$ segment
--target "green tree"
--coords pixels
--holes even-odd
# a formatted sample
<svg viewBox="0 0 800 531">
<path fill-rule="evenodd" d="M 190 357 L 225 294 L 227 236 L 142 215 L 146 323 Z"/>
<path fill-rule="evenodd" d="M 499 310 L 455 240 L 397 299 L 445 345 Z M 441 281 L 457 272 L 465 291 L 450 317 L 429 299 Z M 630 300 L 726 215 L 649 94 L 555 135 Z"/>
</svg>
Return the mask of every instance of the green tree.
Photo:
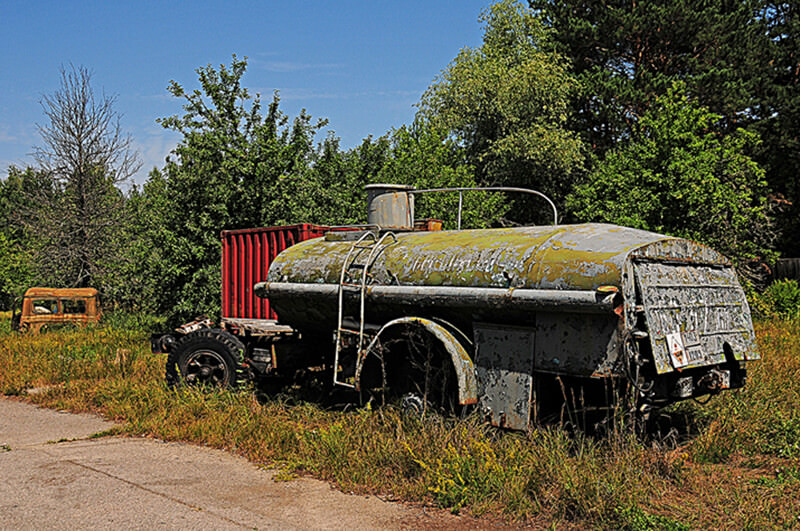
<svg viewBox="0 0 800 531">
<path fill-rule="evenodd" d="M 600 154 L 628 136 L 638 119 L 660 95 L 665 94 L 675 81 L 685 81 L 690 94 L 713 112 L 721 116 L 721 122 L 715 125 L 733 131 L 757 118 L 764 98 L 758 92 L 770 69 L 766 53 L 770 46 L 763 17 L 763 0 L 693 2 L 685 0 L 652 0 L 633 3 L 621 0 L 530 0 L 530 4 L 554 31 L 553 36 L 561 52 L 570 59 L 583 89 L 577 101 L 574 126 Z"/>
<path fill-rule="evenodd" d="M 313 121 L 305 111 L 291 121 L 280 111 L 277 92 L 264 112 L 259 96 L 252 97 L 241 82 L 248 64 L 234 56 L 230 66 L 202 67 L 197 70 L 200 88 L 189 91 L 173 80 L 167 89 L 174 96 L 183 100 L 183 114 L 159 120 L 164 127 L 181 133 L 182 139 L 161 171 L 153 172 L 141 192 L 137 193 L 132 205 L 139 218 L 139 252 L 142 268 L 134 276 L 148 285 L 142 290 L 154 296 L 147 309 L 167 314 L 175 319 L 192 317 L 200 313 L 218 316 L 220 301 L 220 231 L 316 220 L 307 218 L 317 211 L 346 211 L 346 192 L 331 181 L 338 174 L 331 172 L 325 182 L 317 182 L 314 167 L 317 162 L 329 169 L 337 164 L 338 144 L 332 137 L 318 146 L 314 135 L 326 124 L 324 120 Z"/>
<path fill-rule="evenodd" d="M 800 142 L 796 133 L 800 125 L 800 10 L 795 2 L 759 0 L 693 2 L 685 0 L 651 0 L 636 2 L 617 0 L 530 0 L 529 4 L 553 31 L 553 38 L 559 49 L 570 61 L 582 89 L 574 102 L 571 129 L 580 133 L 599 160 L 608 151 L 631 136 L 641 116 L 676 82 L 685 82 L 688 95 L 720 117 L 710 126 L 723 134 L 737 134 L 743 128 L 757 133 L 764 141 L 751 152 L 752 156 L 766 171 L 767 183 L 785 209 L 779 218 L 783 236 L 779 248 L 793 255 L 800 253 L 800 241 L 794 236 L 800 228 L 800 182 L 796 168 L 800 162 Z"/>
<path fill-rule="evenodd" d="M 578 187 L 568 200 L 568 207 L 581 219 L 612 223 L 690 238 L 708 244 L 741 264 L 748 260 L 768 256 L 773 236 L 766 197 L 767 190 L 764 171 L 745 153 L 754 148 L 758 140 L 755 134 L 742 129 L 728 135 L 721 135 L 712 128 L 720 117 L 689 99 L 681 84 L 657 99 L 636 125 L 630 139 L 611 151 L 595 169 L 587 183 Z"/>
<path fill-rule="evenodd" d="M 31 257 L 31 241 L 19 219 L 19 214 L 24 208 L 31 190 L 42 184 L 48 184 L 49 180 L 44 180 L 31 167 L 23 171 L 14 166 L 9 166 L 6 180 L 0 180 L 0 308 L 8 309 L 16 297 L 20 296 L 33 280 Z"/>
<path fill-rule="evenodd" d="M 764 3 L 762 17 L 768 28 L 766 34 L 770 45 L 769 50 L 760 60 L 770 68 L 770 76 L 759 88 L 759 94 L 764 95 L 764 102 L 759 110 L 759 119 L 753 127 L 764 139 L 757 157 L 767 171 L 767 175 L 771 188 L 778 196 L 778 200 L 785 205 L 779 217 L 783 234 L 778 248 L 789 256 L 800 256 L 800 239 L 796 236 L 800 231 L 800 144 L 800 46 L 800 6 L 795 2 L 779 2 L 769 1 Z"/>
<path fill-rule="evenodd" d="M 576 83 L 570 74 L 568 61 L 555 51 L 547 30 L 531 10 L 512 0 L 504 0 L 489 7 L 480 17 L 484 25 L 483 45 L 475 49 L 464 48 L 423 95 L 420 111 L 421 116 L 452 134 L 464 149 L 467 162 L 474 167 L 477 181 L 482 185 L 516 185 L 536 188 L 558 200 L 564 197 L 580 174 L 584 157 L 579 137 L 566 129 L 572 92 L 576 89 Z"/>
<path fill-rule="evenodd" d="M 385 161 L 374 175 L 368 177 L 370 182 L 408 184 L 420 189 L 467 187 L 478 187 L 472 166 L 466 162 L 463 151 L 448 134 L 446 130 L 418 118 L 411 126 L 403 126 L 386 136 L 386 154 Z M 466 192 L 464 196 L 462 222 L 462 227 L 485 227 L 498 222 L 508 209 L 503 197 L 497 194 Z M 443 220 L 446 228 L 455 230 L 458 206 L 458 195 L 453 193 L 430 193 L 416 196 L 415 211 L 417 219 L 434 218 Z"/>
<path fill-rule="evenodd" d="M 28 251 L 17 241 L 11 240 L 5 233 L 0 233 L 0 308 L 9 310 L 15 298 L 20 296 L 30 281 L 30 260 Z"/>
</svg>

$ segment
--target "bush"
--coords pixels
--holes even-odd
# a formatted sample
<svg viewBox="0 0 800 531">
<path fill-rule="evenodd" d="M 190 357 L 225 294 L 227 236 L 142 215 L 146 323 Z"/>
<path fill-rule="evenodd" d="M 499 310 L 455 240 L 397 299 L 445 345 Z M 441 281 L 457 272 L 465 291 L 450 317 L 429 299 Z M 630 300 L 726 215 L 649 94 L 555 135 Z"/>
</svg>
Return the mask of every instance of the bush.
<svg viewBox="0 0 800 531">
<path fill-rule="evenodd" d="M 166 327 L 166 318 L 145 313 L 139 312 L 130 312 L 121 310 L 117 310 L 112 312 L 104 313 L 101 321 L 108 327 L 113 329 L 134 331 L 148 333 L 152 333 L 163 332 Z"/>
<path fill-rule="evenodd" d="M 758 316 L 766 318 L 779 318 L 790 319 L 800 317 L 800 283 L 796 280 L 791 279 L 787 280 L 778 280 L 771 284 L 763 293 L 752 296 L 752 306 L 754 311 Z"/>
</svg>

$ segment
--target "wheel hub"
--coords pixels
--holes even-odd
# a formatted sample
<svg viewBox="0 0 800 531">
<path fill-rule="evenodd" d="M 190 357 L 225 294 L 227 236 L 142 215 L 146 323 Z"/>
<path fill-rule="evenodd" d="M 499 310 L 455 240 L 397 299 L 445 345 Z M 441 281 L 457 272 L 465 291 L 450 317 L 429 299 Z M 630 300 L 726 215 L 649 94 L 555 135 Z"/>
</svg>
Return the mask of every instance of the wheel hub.
<svg viewBox="0 0 800 531">
<path fill-rule="evenodd" d="M 194 352 L 188 359 L 186 365 L 185 377 L 186 381 L 198 384 L 207 384 L 217 386 L 224 386 L 228 379 L 228 368 L 223 358 L 219 353 L 207 350 Z"/>
</svg>

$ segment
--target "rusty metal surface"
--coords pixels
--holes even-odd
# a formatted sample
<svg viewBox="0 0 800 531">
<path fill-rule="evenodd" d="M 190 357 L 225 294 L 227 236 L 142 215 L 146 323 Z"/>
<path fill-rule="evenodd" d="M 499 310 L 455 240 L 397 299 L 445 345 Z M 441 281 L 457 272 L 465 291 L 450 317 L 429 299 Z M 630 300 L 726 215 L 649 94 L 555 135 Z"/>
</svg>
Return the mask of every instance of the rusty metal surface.
<svg viewBox="0 0 800 531">
<path fill-rule="evenodd" d="M 367 193 L 368 213 L 368 224 L 384 228 L 401 229 L 411 229 L 414 225 L 414 197 L 409 192 L 415 188 L 409 185 L 387 184 L 371 184 L 364 187 Z"/>
<path fill-rule="evenodd" d="M 85 325 L 99 322 L 101 313 L 98 303 L 98 291 L 93 288 L 52 288 L 35 287 L 27 289 L 23 297 L 20 318 L 20 330 L 36 333 L 47 327 L 65 325 Z"/>
<path fill-rule="evenodd" d="M 657 371 L 663 373 L 686 368 L 725 363 L 725 349 L 729 347 L 736 360 L 758 359 L 756 343 L 747 302 L 732 267 L 718 267 L 645 261 L 633 263 L 637 285 L 642 297 L 642 303 Z"/>
<path fill-rule="evenodd" d="M 479 410 L 487 421 L 496 426 L 514 429 L 526 429 L 530 421 L 532 412 L 535 331 L 531 329 L 480 323 L 474 327 L 474 342 L 476 346 L 475 362 L 479 385 Z"/>
<path fill-rule="evenodd" d="M 27 289 L 24 295 L 25 298 L 45 297 L 60 298 L 93 298 L 98 296 L 98 291 L 93 288 L 55 288 L 34 287 Z"/>
<path fill-rule="evenodd" d="M 653 329 L 653 350 L 659 374 L 691 366 L 712 365 L 726 361 L 720 353 L 727 343 L 736 359 L 757 359 L 749 310 L 729 260 L 712 249 L 691 241 L 639 230 L 604 224 L 527 227 L 397 234 L 397 243 L 386 246 L 369 266 L 368 315 L 378 323 L 405 315 L 435 316 L 458 322 L 470 335 L 475 321 L 535 327 L 536 371 L 597 377 L 621 374 L 621 337 L 636 326 L 639 306 L 645 308 L 645 320 Z M 326 301 L 337 286 L 338 276 L 350 243 L 320 239 L 293 246 L 275 259 L 262 289 L 273 297 L 280 314 L 324 326 L 334 314 Z M 706 352 L 700 361 L 675 367 L 666 353 L 666 333 L 693 331 L 702 317 L 705 327 L 698 341 Z M 659 285 L 670 281 L 677 287 L 664 290 Z M 690 348 L 695 340 L 690 333 L 685 339 Z M 671 278 L 676 266 L 684 273 Z M 704 288 L 702 277 L 714 286 Z M 707 309 L 726 307 L 726 312 Z M 706 271 L 724 271 L 715 276 Z"/>
<path fill-rule="evenodd" d="M 291 326 L 278 324 L 276 320 L 268 319 L 223 318 L 221 323 L 224 328 L 235 328 L 241 331 L 254 336 L 271 336 L 293 334 L 296 332 Z"/>
<path fill-rule="evenodd" d="M 446 231 L 398 234 L 398 243 L 387 247 L 372 266 L 373 282 L 380 284 L 423 285 L 442 285 L 446 286 L 592 290 L 604 285 L 621 286 L 621 270 L 628 255 L 632 250 L 650 243 L 673 238 L 644 231 L 600 224 Z M 342 259 L 349 249 L 348 243 L 318 240 L 299 244 L 278 256 L 270 268 L 267 281 L 337 283 Z"/>
</svg>

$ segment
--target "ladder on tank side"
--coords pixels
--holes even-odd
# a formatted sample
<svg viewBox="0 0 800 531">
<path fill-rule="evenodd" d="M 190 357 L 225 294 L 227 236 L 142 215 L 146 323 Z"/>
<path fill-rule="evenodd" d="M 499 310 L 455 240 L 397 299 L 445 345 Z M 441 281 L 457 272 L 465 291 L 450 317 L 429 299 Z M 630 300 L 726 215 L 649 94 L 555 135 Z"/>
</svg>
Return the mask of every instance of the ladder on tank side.
<svg viewBox="0 0 800 531">
<path fill-rule="evenodd" d="M 339 360 L 342 349 L 343 334 L 355 334 L 355 330 L 344 327 L 344 294 L 346 290 L 357 290 L 359 294 L 359 300 L 360 310 L 358 326 L 357 353 L 360 353 L 364 345 L 365 313 L 365 300 L 368 271 L 381 249 L 386 245 L 398 242 L 395 234 L 391 232 L 384 232 L 379 239 L 375 232 L 367 231 L 351 246 L 343 262 L 338 287 L 338 316 L 333 374 L 333 384 L 353 388 L 354 385 L 339 380 Z M 354 277 L 360 277 L 360 282 L 353 282 Z M 366 260 L 359 260 L 366 255 Z"/>
</svg>

